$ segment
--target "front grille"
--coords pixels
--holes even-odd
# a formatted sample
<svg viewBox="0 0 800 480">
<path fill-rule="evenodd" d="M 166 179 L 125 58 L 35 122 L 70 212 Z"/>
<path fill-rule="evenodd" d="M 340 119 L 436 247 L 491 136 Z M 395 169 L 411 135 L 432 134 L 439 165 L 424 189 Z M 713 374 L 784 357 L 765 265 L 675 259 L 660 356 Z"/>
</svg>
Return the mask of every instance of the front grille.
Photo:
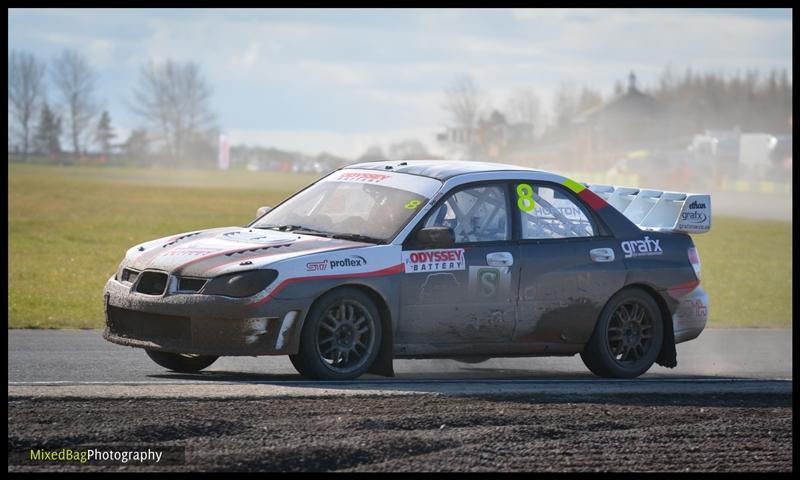
<svg viewBox="0 0 800 480">
<path fill-rule="evenodd" d="M 125 309 L 109 305 L 107 311 L 107 324 L 111 333 L 119 336 L 137 339 L 190 339 L 191 333 L 189 317 L 148 313 Z"/>
<path fill-rule="evenodd" d="M 140 293 L 152 295 L 162 295 L 166 289 L 168 277 L 166 273 L 149 271 L 144 271 L 139 277 L 139 281 L 136 287 L 136 291 Z"/>
<path fill-rule="evenodd" d="M 134 283 L 140 272 L 132 269 L 124 268 L 121 277 L 122 282 Z"/>
<path fill-rule="evenodd" d="M 197 292 L 203 287 L 207 280 L 208 279 L 185 278 L 181 277 L 178 281 L 178 291 L 187 292 Z"/>
</svg>

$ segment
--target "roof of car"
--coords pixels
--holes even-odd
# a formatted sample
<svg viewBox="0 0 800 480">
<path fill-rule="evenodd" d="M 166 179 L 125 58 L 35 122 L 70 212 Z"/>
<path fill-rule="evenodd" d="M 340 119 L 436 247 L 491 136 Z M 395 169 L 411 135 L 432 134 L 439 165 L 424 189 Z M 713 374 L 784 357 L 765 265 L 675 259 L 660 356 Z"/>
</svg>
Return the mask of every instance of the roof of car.
<svg viewBox="0 0 800 480">
<path fill-rule="evenodd" d="M 506 164 L 471 161 L 431 160 L 406 160 L 402 161 L 386 161 L 366 162 L 350 165 L 344 168 L 351 169 L 363 169 L 389 171 L 429 177 L 444 181 L 455 176 L 472 173 L 492 171 L 538 171 L 530 168 Z"/>
</svg>

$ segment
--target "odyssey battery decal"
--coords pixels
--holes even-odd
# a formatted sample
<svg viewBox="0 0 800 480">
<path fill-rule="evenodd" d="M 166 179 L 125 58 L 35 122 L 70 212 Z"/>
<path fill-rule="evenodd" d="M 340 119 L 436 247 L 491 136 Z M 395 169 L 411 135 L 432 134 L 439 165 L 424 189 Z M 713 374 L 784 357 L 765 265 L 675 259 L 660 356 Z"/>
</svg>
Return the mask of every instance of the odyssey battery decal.
<svg viewBox="0 0 800 480">
<path fill-rule="evenodd" d="M 430 272 L 461 270 L 465 270 L 465 264 L 464 249 L 440 249 L 436 250 L 403 251 L 403 263 L 405 267 L 405 273 Z"/>
</svg>

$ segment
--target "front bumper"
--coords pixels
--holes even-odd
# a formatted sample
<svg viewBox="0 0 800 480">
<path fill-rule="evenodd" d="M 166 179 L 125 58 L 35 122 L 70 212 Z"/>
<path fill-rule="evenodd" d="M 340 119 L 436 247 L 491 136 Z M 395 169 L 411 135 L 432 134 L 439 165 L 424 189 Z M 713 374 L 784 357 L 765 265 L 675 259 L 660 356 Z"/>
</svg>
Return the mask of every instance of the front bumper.
<svg viewBox="0 0 800 480">
<path fill-rule="evenodd" d="M 698 286 L 688 294 L 682 297 L 672 317 L 675 343 L 679 343 L 694 339 L 702 332 L 707 323 L 709 307 L 708 300 L 708 296 L 702 287 Z"/>
<path fill-rule="evenodd" d="M 177 353 L 187 353 L 222 356 L 297 354 L 300 330 L 305 312 L 305 306 L 302 301 L 273 299 L 261 305 L 251 306 L 248 300 L 197 294 L 169 294 L 161 296 L 146 295 L 132 291 L 130 286 L 111 278 L 105 286 L 104 295 L 106 326 L 102 336 L 107 340 L 117 344 Z"/>
</svg>

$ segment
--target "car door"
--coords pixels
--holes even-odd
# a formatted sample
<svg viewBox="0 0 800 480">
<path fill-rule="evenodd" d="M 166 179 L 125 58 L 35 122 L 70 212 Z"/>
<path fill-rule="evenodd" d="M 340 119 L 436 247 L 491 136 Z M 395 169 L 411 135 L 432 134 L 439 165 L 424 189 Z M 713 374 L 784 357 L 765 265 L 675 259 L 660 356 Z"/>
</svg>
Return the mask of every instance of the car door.
<svg viewBox="0 0 800 480">
<path fill-rule="evenodd" d="M 621 253 L 609 230 L 583 201 L 563 186 L 547 182 L 519 182 L 513 185 L 517 203 L 515 219 L 519 226 L 519 251 L 517 263 L 521 269 L 518 308 L 518 318 L 513 341 L 538 343 L 581 344 L 589 340 L 600 312 L 608 299 L 624 285 L 626 273 Z"/>
<path fill-rule="evenodd" d="M 405 273 L 401 281 L 401 318 L 396 335 L 397 343 L 425 344 L 481 343 L 510 341 L 515 322 L 518 276 L 515 261 L 517 248 L 512 239 L 511 203 L 507 183 L 493 182 L 461 186 L 445 195 L 411 234 L 402 248 Z M 434 226 L 451 227 L 455 234 L 455 244 L 445 249 L 425 249 L 414 245 L 415 234 L 420 228 Z"/>
</svg>

